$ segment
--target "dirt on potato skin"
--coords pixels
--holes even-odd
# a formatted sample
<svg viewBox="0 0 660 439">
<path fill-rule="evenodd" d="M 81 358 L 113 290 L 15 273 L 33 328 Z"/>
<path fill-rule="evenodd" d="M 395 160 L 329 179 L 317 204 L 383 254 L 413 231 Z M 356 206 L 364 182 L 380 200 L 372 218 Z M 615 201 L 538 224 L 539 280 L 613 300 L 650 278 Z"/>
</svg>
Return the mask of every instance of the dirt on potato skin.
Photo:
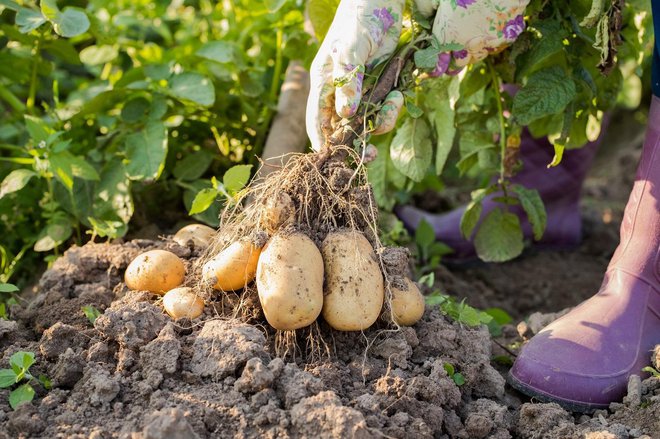
<svg viewBox="0 0 660 439">
<path fill-rule="evenodd" d="M 442 315 L 437 309 L 428 309 L 418 325 L 398 331 L 354 333 L 331 332 L 325 324 L 320 324 L 330 355 L 308 363 L 276 357 L 274 333 L 263 326 L 243 322 L 218 313 L 219 307 L 208 306 L 200 319 L 173 321 L 161 309 L 157 296 L 127 290 L 122 281 L 123 270 L 138 253 L 155 248 L 168 248 L 191 264 L 194 252 L 166 241 L 139 241 L 122 244 L 90 244 L 68 250 L 41 279 L 35 299 L 29 305 L 12 307 L 13 322 L 3 323 L 0 338 L 3 348 L 0 363 L 4 367 L 13 353 L 21 349 L 37 354 L 33 374 L 45 374 L 53 380 L 53 389 L 45 391 L 36 385 L 36 400 L 13 411 L 7 404 L 8 389 L 0 390 L 0 438 L 124 438 L 287 437 L 362 438 L 395 437 L 431 438 L 582 437 L 635 437 L 660 431 L 660 380 L 647 380 L 642 384 L 644 408 L 633 401 L 616 407 L 613 414 L 579 418 L 549 404 L 531 404 L 507 387 L 503 376 L 491 359 L 494 354 L 487 328 L 466 328 Z M 103 312 L 92 328 L 79 307 L 91 304 Z M 449 362 L 465 376 L 465 385 L 457 386 L 443 368 Z M 602 432 L 600 436 L 584 436 L 589 432 Z M 516 334 L 511 326 L 505 333 Z"/>
</svg>

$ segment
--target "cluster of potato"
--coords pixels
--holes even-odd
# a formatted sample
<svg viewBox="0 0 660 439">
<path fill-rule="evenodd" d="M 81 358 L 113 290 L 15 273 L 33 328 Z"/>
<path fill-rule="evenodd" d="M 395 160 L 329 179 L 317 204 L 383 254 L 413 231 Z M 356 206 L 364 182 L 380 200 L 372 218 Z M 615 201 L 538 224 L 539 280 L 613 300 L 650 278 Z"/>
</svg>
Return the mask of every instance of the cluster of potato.
<svg viewBox="0 0 660 439">
<path fill-rule="evenodd" d="M 385 284 L 380 265 L 371 245 L 362 233 L 352 230 L 342 230 L 329 233 L 319 248 L 305 233 L 288 230 L 274 232 L 265 245 L 261 246 L 246 238 L 235 242 L 207 262 L 202 269 L 202 279 L 218 291 L 234 291 L 244 288 L 255 281 L 261 306 L 268 323 L 277 330 L 293 330 L 309 326 L 321 315 L 330 326 L 340 331 L 358 331 L 366 329 L 375 323 L 383 311 L 385 299 Z M 204 303 L 190 288 L 180 287 L 185 278 L 185 265 L 175 254 L 163 250 L 152 250 L 142 254 L 133 260 L 126 271 L 125 280 L 129 288 L 163 294 L 163 307 L 174 318 L 186 317 L 195 318 L 202 314 Z M 405 278 L 405 288 L 391 287 L 391 316 L 396 324 L 406 326 L 413 325 L 422 317 L 424 310 L 424 299 L 415 283 Z M 191 241 L 200 248 L 207 246 L 216 232 L 206 226 L 194 225 L 180 230 L 173 238 L 182 245 Z M 282 226 L 284 214 L 273 214 L 266 218 L 271 230 Z"/>
<path fill-rule="evenodd" d="M 205 303 L 191 288 L 181 287 L 185 278 L 185 266 L 182 260 L 173 253 L 165 250 L 151 250 L 137 256 L 129 265 L 125 273 L 125 282 L 128 288 L 135 290 L 148 291 L 155 294 L 163 295 L 163 306 L 166 312 L 175 319 L 184 317 L 195 318 L 202 314 Z M 192 224 L 182 228 L 174 235 L 173 240 L 183 246 L 191 242 L 196 247 L 202 249 L 208 247 L 215 234 L 215 230 L 207 226 L 196 224 Z"/>
<path fill-rule="evenodd" d="M 240 289 L 255 281 L 261 305 L 268 323 L 277 330 L 293 330 L 309 326 L 321 315 L 328 324 L 335 329 L 345 331 L 362 331 L 374 324 L 383 311 L 385 295 L 384 279 L 373 248 L 362 233 L 350 229 L 329 233 L 323 242 L 320 250 L 310 238 L 301 232 L 279 232 L 274 234 L 262 249 L 247 240 L 235 242 L 207 263 L 203 269 L 203 278 L 218 290 L 225 291 Z M 398 325 L 413 325 L 422 317 L 424 310 L 424 299 L 416 285 L 406 278 L 407 289 L 392 288 L 392 318 Z"/>
</svg>

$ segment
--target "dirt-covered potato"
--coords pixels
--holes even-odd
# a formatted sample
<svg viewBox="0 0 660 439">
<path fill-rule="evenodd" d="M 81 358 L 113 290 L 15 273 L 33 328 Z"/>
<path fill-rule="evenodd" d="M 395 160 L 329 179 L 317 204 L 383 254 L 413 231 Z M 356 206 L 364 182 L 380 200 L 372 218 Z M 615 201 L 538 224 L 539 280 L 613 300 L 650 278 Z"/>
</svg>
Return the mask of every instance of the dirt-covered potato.
<svg viewBox="0 0 660 439">
<path fill-rule="evenodd" d="M 259 256 L 261 252 L 261 249 L 248 240 L 241 240 L 235 242 L 206 263 L 203 267 L 202 272 L 203 280 L 208 283 L 213 282 L 213 286 L 216 290 L 227 291 L 233 291 L 243 288 L 251 282 L 255 278 Z"/>
<path fill-rule="evenodd" d="M 264 212 L 263 223 L 264 228 L 270 232 L 274 232 L 283 225 L 291 221 L 295 212 L 295 206 L 290 196 L 286 192 L 281 192 L 276 196 L 268 199 L 265 204 L 263 212 Z"/>
<path fill-rule="evenodd" d="M 172 318 L 177 319 L 186 317 L 192 319 L 199 317 L 202 313 L 204 308 L 204 301 L 191 288 L 185 287 L 180 287 L 168 291 L 163 297 L 163 306 L 165 310 Z"/>
<path fill-rule="evenodd" d="M 216 233 L 214 229 L 208 226 L 201 224 L 191 224 L 183 227 L 173 236 L 173 240 L 178 244 L 182 246 L 186 246 L 190 240 L 196 248 L 203 249 L 208 247 L 212 241 Z"/>
<path fill-rule="evenodd" d="M 424 298 L 416 284 L 408 278 L 405 279 L 407 290 L 400 289 L 393 287 L 391 288 L 392 296 L 391 306 L 392 310 L 392 317 L 397 324 L 403 326 L 412 326 L 422 318 L 425 308 L 425 303 Z"/>
<path fill-rule="evenodd" d="M 130 289 L 147 291 L 158 294 L 162 294 L 182 284 L 185 276 L 185 268 L 184 264 L 179 257 L 169 251 L 161 250 L 152 250 L 141 254 L 134 259 L 129 265 L 125 273 L 125 283 Z"/>
<path fill-rule="evenodd" d="M 340 231 L 330 233 L 323 242 L 321 250 L 323 258 L 326 276 L 324 303 L 322 313 L 323 317 L 335 330 L 352 331 L 363 330 L 371 326 L 377 319 L 381 311 L 384 299 L 384 285 L 382 273 L 372 246 L 362 233 L 354 231 Z"/>
<path fill-rule="evenodd" d="M 324 275 L 323 260 L 320 252 L 312 240 L 302 233 L 278 234 L 272 237 L 264 249 L 259 259 L 256 282 L 260 302 L 266 318 L 270 325 L 279 330 L 293 330 L 307 326 L 314 322 L 320 314 L 323 304 L 323 279 Z"/>
</svg>

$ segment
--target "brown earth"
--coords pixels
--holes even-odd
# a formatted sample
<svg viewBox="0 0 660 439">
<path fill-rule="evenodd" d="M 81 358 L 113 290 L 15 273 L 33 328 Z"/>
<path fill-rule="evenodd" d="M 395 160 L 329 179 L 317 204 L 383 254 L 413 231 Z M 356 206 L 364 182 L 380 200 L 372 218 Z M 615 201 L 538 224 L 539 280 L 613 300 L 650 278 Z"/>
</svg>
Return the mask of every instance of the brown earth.
<svg viewBox="0 0 660 439">
<path fill-rule="evenodd" d="M 315 333 L 323 335 L 323 343 L 303 331 L 297 333 L 299 349 L 283 359 L 276 356 L 276 336 L 267 326 L 236 321 L 223 311 L 222 302 L 210 303 L 200 319 L 172 321 L 163 311 L 157 297 L 127 290 L 121 277 L 132 257 L 151 248 L 168 248 L 190 264 L 198 255 L 194 249 L 181 247 L 168 240 L 135 240 L 127 243 L 93 244 L 71 248 L 42 277 L 31 300 L 11 308 L 12 321 L 0 321 L 0 367 L 7 367 L 9 357 L 18 350 L 35 352 L 34 376 L 44 373 L 53 381 L 53 389 L 45 391 L 38 386 L 35 400 L 12 411 L 7 402 L 9 390 L 0 389 L 0 438 L 193 438 L 197 437 L 440 438 L 613 438 L 660 437 L 660 378 L 632 382 L 627 400 L 591 415 L 570 414 L 555 404 L 535 404 L 505 385 L 506 366 L 492 360 L 494 356 L 515 354 L 522 333 L 529 337 L 553 317 L 532 312 L 558 312 L 597 292 L 606 264 L 617 243 L 618 222 L 632 179 L 639 147 L 610 154 L 605 162 L 616 166 L 615 178 L 604 179 L 596 168 L 585 189 L 585 241 L 576 251 L 561 253 L 528 252 L 523 259 L 495 266 L 481 265 L 458 270 L 440 267 L 437 278 L 442 289 L 478 307 L 502 307 L 518 320 L 526 318 L 526 325 L 504 327 L 503 336 L 493 343 L 487 329 L 464 327 L 431 308 L 417 325 L 397 332 L 372 329 L 363 334 L 333 332 L 321 322 Z M 92 326 L 80 309 L 89 304 L 104 312 Z M 446 374 L 443 364 L 451 363 L 466 379 L 460 387 Z"/>
</svg>

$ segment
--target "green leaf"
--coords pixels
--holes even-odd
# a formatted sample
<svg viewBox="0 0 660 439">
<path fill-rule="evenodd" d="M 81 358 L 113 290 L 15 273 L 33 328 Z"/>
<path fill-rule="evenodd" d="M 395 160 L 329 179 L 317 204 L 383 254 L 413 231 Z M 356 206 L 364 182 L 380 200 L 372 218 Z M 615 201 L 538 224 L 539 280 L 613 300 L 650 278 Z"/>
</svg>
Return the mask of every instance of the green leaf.
<svg viewBox="0 0 660 439">
<path fill-rule="evenodd" d="M 213 155 L 206 151 L 202 150 L 186 156 L 181 160 L 177 162 L 173 170 L 174 177 L 180 180 L 187 181 L 195 180 L 201 177 L 209 167 L 213 159 Z"/>
<path fill-rule="evenodd" d="M 191 101 L 204 106 L 211 106 L 215 101 L 215 90 L 212 81 L 206 77 L 200 74 L 192 72 L 187 72 L 172 77 L 169 81 L 169 85 L 172 96 L 185 101 Z"/>
<path fill-rule="evenodd" d="M 465 380 L 464 376 L 460 373 L 455 373 L 452 377 L 452 379 L 457 386 L 462 386 L 464 383 L 465 385 Z"/>
<path fill-rule="evenodd" d="M 414 181 L 419 182 L 422 180 L 432 160 L 432 148 L 430 130 L 424 119 L 406 119 L 399 129 L 398 128 L 390 146 L 390 155 L 395 168 Z"/>
<path fill-rule="evenodd" d="M 58 153 L 54 153 L 50 155 L 49 160 L 50 169 L 70 191 L 73 187 L 73 178 L 76 177 L 86 180 L 98 180 L 99 176 L 95 168 L 86 162 L 84 158 L 72 155 L 69 151 L 63 151 Z"/>
<path fill-rule="evenodd" d="M 509 323 L 513 320 L 511 316 L 504 310 L 500 308 L 489 308 L 484 310 L 484 312 L 491 316 L 495 322 L 501 325 L 504 325 Z"/>
<path fill-rule="evenodd" d="M 248 183 L 251 173 L 252 165 L 236 165 L 226 171 L 223 177 L 223 185 L 226 191 L 231 194 L 236 192 L 240 190 Z"/>
<path fill-rule="evenodd" d="M 90 22 L 84 10 L 76 7 L 67 7 L 59 14 L 55 20 L 52 20 L 55 32 L 64 37 L 67 38 L 75 37 L 84 33 L 90 28 Z"/>
<path fill-rule="evenodd" d="M 31 170 L 25 169 L 16 169 L 9 173 L 5 178 L 0 185 L 0 199 L 11 193 L 13 193 L 18 191 L 25 187 L 31 178 L 37 175 L 36 173 Z"/>
<path fill-rule="evenodd" d="M 493 209 L 485 218 L 475 236 L 474 243 L 477 254 L 483 261 L 490 262 L 502 262 L 510 260 L 518 256 L 522 253 L 524 247 L 522 231 L 518 217 L 514 213 L 505 212 L 501 209 Z"/>
<path fill-rule="evenodd" d="M 24 117 L 26 124 L 26 128 L 32 140 L 37 144 L 43 141 L 45 142 L 54 131 L 41 119 L 34 116 L 29 115 L 25 115 Z"/>
<path fill-rule="evenodd" d="M 286 2 L 286 0 L 265 0 L 264 2 L 267 8 L 270 13 L 274 13 L 281 9 L 282 7 Z"/>
<path fill-rule="evenodd" d="M 124 121 L 130 123 L 135 123 L 145 119 L 151 107 L 151 103 L 145 98 L 141 96 L 138 96 L 126 102 L 121 111 L 121 116 Z"/>
<path fill-rule="evenodd" d="M 436 137 L 435 166 L 436 175 L 441 175 L 444 169 L 448 157 L 453 146 L 456 129 L 454 122 L 455 118 L 455 112 L 450 106 L 448 100 L 436 105 L 435 110 L 430 116 L 430 120 L 432 120 L 435 130 Z"/>
<path fill-rule="evenodd" d="M 547 216 L 544 204 L 537 190 L 535 189 L 527 189 L 520 185 L 513 185 L 511 188 L 513 192 L 517 195 L 525 211 L 530 224 L 531 224 L 535 240 L 540 240 L 542 237 L 546 227 L 547 221 Z"/>
<path fill-rule="evenodd" d="M 576 88 L 573 79 L 560 67 L 554 66 L 536 72 L 529 77 L 527 83 L 514 97 L 512 109 L 515 120 L 522 125 L 526 125 L 533 121 L 543 117 L 561 112 L 576 97 Z"/>
<path fill-rule="evenodd" d="M 46 22 L 46 19 L 40 11 L 36 11 L 32 9 L 21 7 L 16 14 L 15 23 L 18 26 L 21 33 L 28 33 L 36 29 Z"/>
<path fill-rule="evenodd" d="M 548 164 L 548 168 L 554 167 L 560 164 L 563 157 L 564 149 L 565 151 L 565 146 L 563 145 L 558 144 L 554 144 L 554 155 L 552 161 Z"/>
<path fill-rule="evenodd" d="M 198 192 L 193 201 L 192 206 L 189 212 L 189 215 L 194 215 L 205 211 L 211 206 L 218 196 L 217 190 L 213 188 L 206 188 Z"/>
<path fill-rule="evenodd" d="M 598 22 L 600 18 L 604 15 L 605 11 L 605 0 L 592 0 L 591 8 L 588 14 L 583 19 L 580 23 L 580 26 L 590 28 L 594 27 Z"/>
<path fill-rule="evenodd" d="M 9 361 L 11 366 L 16 366 L 26 371 L 35 361 L 35 354 L 32 352 L 18 351 L 11 356 Z"/>
<path fill-rule="evenodd" d="M 33 247 L 35 251 L 40 252 L 50 251 L 65 241 L 71 236 L 73 231 L 71 221 L 65 217 L 56 217 L 50 221 L 40 235 L 40 237 L 36 242 Z"/>
<path fill-rule="evenodd" d="M 168 149 L 168 137 L 167 128 L 159 121 L 154 121 L 148 123 L 142 131 L 127 136 L 125 142 L 127 159 L 126 172 L 129 177 L 134 180 L 153 180 L 158 179 L 162 172 L 164 167 Z"/>
<path fill-rule="evenodd" d="M 447 372 L 448 376 L 452 377 L 455 373 L 455 369 L 453 365 L 449 363 L 444 363 L 443 365 L 443 369 Z"/>
<path fill-rule="evenodd" d="M 424 111 L 411 101 L 406 101 L 406 108 L 407 112 L 410 117 L 415 118 L 421 117 L 424 113 Z"/>
<path fill-rule="evenodd" d="M 232 43 L 224 41 L 212 41 L 202 46 L 196 53 L 198 56 L 220 63 L 229 63 L 234 62 L 236 55 L 236 46 Z"/>
<path fill-rule="evenodd" d="M 0 388 L 5 388 L 9 387 L 13 385 L 17 382 L 17 376 L 15 372 L 11 369 L 0 369 Z"/>
<path fill-rule="evenodd" d="M 464 238 L 469 240 L 481 216 L 482 210 L 482 201 L 488 194 L 492 192 L 492 187 L 474 190 L 471 195 L 471 201 L 467 206 L 461 218 L 460 226 L 461 232 Z"/>
<path fill-rule="evenodd" d="M 113 61 L 118 55 L 118 51 L 116 47 L 109 45 L 103 45 L 99 46 L 95 45 L 91 45 L 81 50 L 79 55 L 81 63 L 92 66 L 103 64 Z"/>
<path fill-rule="evenodd" d="M 0 6 L 3 6 L 10 10 L 17 11 L 19 10 L 21 6 L 17 3 L 12 0 L 0 0 Z"/>
<path fill-rule="evenodd" d="M 27 383 L 20 386 L 16 389 L 11 392 L 9 396 L 9 403 L 12 409 L 16 409 L 19 405 L 30 402 L 32 401 L 35 395 L 35 391 L 30 384 Z"/>
<path fill-rule="evenodd" d="M 56 20 L 60 12 L 60 11 L 57 5 L 56 0 L 40 0 L 40 8 L 42 13 L 45 18 L 52 22 L 52 21 Z"/>
<path fill-rule="evenodd" d="M 114 159 L 105 165 L 101 172 L 101 178 L 94 191 L 93 211 L 94 215 L 97 219 L 112 220 L 119 219 L 124 225 L 128 223 L 132 216 L 134 211 L 134 206 L 131 191 L 131 181 L 126 179 L 126 174 L 125 167 L 119 159 Z M 120 226 L 117 232 L 123 234 Z M 123 227 L 124 232 L 127 227 Z"/>
<path fill-rule="evenodd" d="M 423 218 L 418 224 L 415 233 L 415 239 L 416 245 L 423 249 L 427 249 L 430 245 L 436 241 L 436 237 L 435 232 L 432 226 Z"/>
<path fill-rule="evenodd" d="M 417 68 L 424 69 L 428 69 L 432 70 L 435 69 L 438 63 L 438 57 L 440 53 L 440 50 L 434 47 L 430 46 L 421 50 L 417 50 L 414 54 L 414 61 Z"/>
<path fill-rule="evenodd" d="M 92 325 L 94 325 L 95 321 L 101 314 L 101 312 L 93 306 L 84 306 L 83 305 L 82 310 L 84 314 Z"/>
<path fill-rule="evenodd" d="M 8 283 L 0 283 L 0 293 L 10 293 L 19 291 L 19 288 L 15 285 Z"/>
<path fill-rule="evenodd" d="M 338 6 L 339 6 L 340 0 L 309 0 L 307 3 L 307 11 L 315 34 L 318 40 L 322 41 L 326 35 L 329 29 Z"/>
</svg>

